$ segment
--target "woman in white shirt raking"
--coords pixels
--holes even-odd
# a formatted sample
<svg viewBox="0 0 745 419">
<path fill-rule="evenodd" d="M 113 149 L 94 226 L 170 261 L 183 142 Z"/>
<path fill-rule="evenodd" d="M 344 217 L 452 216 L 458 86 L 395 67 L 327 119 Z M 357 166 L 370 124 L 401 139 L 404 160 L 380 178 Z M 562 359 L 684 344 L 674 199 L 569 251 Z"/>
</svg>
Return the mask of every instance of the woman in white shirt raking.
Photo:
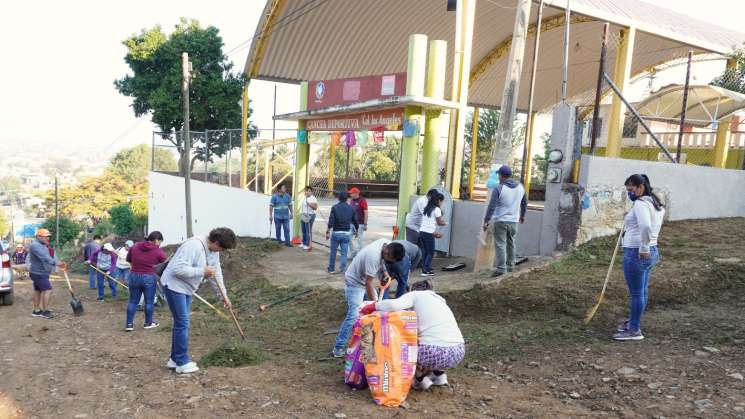
<svg viewBox="0 0 745 419">
<path fill-rule="evenodd" d="M 620 324 L 613 338 L 620 341 L 644 339 L 641 329 L 641 320 L 647 305 L 648 297 L 648 285 L 652 269 L 659 261 L 657 242 L 663 221 L 665 210 L 660 200 L 654 193 L 648 177 L 643 174 L 634 174 L 627 179 L 625 183 L 629 199 L 633 202 L 633 206 L 624 219 L 624 232 L 622 244 L 624 249 L 623 269 L 630 296 L 629 319 Z"/>
<path fill-rule="evenodd" d="M 430 196 L 427 204 L 423 210 L 419 231 L 419 244 L 422 254 L 422 271 L 421 276 L 433 276 L 434 272 L 431 267 L 432 262 L 435 250 L 435 239 L 443 236 L 437 230 L 437 226 L 446 226 L 440 206 L 444 200 L 444 195 L 436 191 L 434 194 Z"/>
<path fill-rule="evenodd" d="M 445 370 L 453 368 L 463 361 L 465 353 L 464 339 L 451 310 L 444 299 L 432 290 L 430 281 L 422 281 L 413 285 L 413 291 L 407 293 L 396 299 L 389 299 L 369 304 L 360 310 L 360 314 L 369 314 L 375 311 L 389 312 L 407 310 L 414 310 L 417 315 L 418 339 L 418 354 L 416 374 L 413 387 L 418 390 L 426 390 L 432 385 L 447 385 L 447 378 Z"/>
</svg>

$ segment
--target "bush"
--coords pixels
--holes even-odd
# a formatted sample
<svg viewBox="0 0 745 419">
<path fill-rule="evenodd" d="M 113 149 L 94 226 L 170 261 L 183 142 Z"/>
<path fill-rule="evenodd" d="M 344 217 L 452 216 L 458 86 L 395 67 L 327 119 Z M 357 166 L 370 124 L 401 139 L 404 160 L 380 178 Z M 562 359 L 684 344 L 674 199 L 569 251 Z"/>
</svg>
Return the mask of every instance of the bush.
<svg viewBox="0 0 745 419">
<path fill-rule="evenodd" d="M 135 218 L 133 213 L 128 204 L 121 204 L 111 208 L 109 211 L 113 225 L 115 233 L 120 236 L 125 236 L 133 230 L 135 226 Z"/>
<path fill-rule="evenodd" d="M 63 246 L 77 238 L 81 231 L 81 226 L 69 218 L 60 217 L 59 221 L 60 231 L 59 238 L 60 246 Z M 51 242 L 54 244 L 56 237 L 56 218 L 49 218 L 40 226 L 50 231 L 52 235 Z"/>
<path fill-rule="evenodd" d="M 105 237 L 109 235 L 113 232 L 114 228 L 113 224 L 107 219 L 103 219 L 96 225 L 94 231 L 94 235 L 99 235 Z"/>
</svg>

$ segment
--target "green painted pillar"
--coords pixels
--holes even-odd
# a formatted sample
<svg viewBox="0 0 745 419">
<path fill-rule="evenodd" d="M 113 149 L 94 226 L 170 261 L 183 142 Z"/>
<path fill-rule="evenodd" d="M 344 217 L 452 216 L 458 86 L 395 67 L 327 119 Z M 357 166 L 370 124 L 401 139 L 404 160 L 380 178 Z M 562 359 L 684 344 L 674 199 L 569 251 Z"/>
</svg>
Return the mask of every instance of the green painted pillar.
<svg viewBox="0 0 745 419">
<path fill-rule="evenodd" d="M 308 183 L 309 142 L 308 141 L 308 134 L 304 143 L 296 142 L 295 159 L 295 165 L 293 177 L 293 187 L 292 191 L 293 199 L 293 213 L 292 234 L 293 238 L 299 238 L 301 229 L 300 220 L 300 208 L 304 193 L 304 190 Z M 308 86 L 307 82 L 302 82 L 300 86 L 300 111 L 307 111 L 307 90 Z M 306 122 L 302 120 L 298 122 L 298 131 L 305 130 L 306 126 Z"/>
<path fill-rule="evenodd" d="M 441 110 L 427 110 L 425 120 L 425 129 L 422 149 L 421 188 L 420 193 L 423 194 L 433 187 L 439 184 L 439 142 L 445 128 L 446 119 Z M 447 42 L 442 40 L 434 40 L 429 42 L 429 49 L 425 95 L 439 100 L 444 98 L 447 57 Z"/>
<path fill-rule="evenodd" d="M 420 107 L 410 107 L 404 109 L 404 134 L 402 142 L 397 217 L 397 224 L 399 231 L 399 238 L 405 237 L 405 218 L 410 208 L 410 202 L 411 196 L 416 194 L 417 186 L 417 164 L 419 136 L 423 125 L 422 111 Z M 427 35 L 415 34 L 409 37 L 406 96 L 424 96 L 424 91 L 427 49 Z"/>
</svg>

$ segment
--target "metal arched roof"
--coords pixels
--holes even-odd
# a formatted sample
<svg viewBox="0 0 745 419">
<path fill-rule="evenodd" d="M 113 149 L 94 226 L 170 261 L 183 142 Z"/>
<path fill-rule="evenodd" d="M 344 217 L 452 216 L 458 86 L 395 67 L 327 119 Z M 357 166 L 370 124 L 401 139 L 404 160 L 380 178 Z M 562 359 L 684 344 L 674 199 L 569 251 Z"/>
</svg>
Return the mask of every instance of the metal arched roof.
<svg viewBox="0 0 745 419">
<path fill-rule="evenodd" d="M 295 82 L 401 72 L 406 70 L 408 36 L 415 33 L 427 34 L 430 39 L 442 39 L 448 42 L 448 71 L 445 91 L 450 92 L 453 52 L 455 13 L 446 11 L 446 0 L 268 0 L 255 34 L 245 70 L 249 78 Z M 624 27 L 634 26 L 637 31 L 631 74 L 638 74 L 654 66 L 684 55 L 689 51 L 725 54 L 745 41 L 745 35 L 685 16 L 670 10 L 635 0 L 548 0 L 544 9 L 535 98 L 535 109 L 545 109 L 560 101 L 564 9 L 569 1 L 572 13 L 568 91 L 570 97 L 582 96 L 595 89 L 603 21 L 611 22 L 611 37 Z M 470 76 L 469 103 L 489 107 L 499 107 L 515 13 L 515 0 L 481 0 L 477 3 Z M 525 81 L 529 75 L 535 26 L 531 23 L 523 75 Z M 527 105 L 527 83 L 522 83 L 517 107 L 524 109 Z M 607 62 L 610 70 L 615 59 L 615 49 L 610 47 Z M 534 22 L 537 6 L 533 4 L 530 22 Z"/>
</svg>

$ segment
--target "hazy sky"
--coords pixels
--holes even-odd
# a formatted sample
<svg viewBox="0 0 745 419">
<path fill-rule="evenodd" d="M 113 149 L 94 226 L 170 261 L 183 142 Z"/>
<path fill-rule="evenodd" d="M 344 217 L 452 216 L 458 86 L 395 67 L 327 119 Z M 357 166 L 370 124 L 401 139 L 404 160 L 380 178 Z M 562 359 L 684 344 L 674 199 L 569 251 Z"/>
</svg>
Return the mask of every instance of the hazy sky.
<svg viewBox="0 0 745 419">
<path fill-rule="evenodd" d="M 149 118 L 136 119 L 129 106 L 130 100 L 122 96 L 114 89 L 113 81 L 127 73 L 128 69 L 123 60 L 126 51 L 120 41 L 143 28 L 161 24 L 169 32 L 181 16 L 198 19 L 203 25 L 213 25 L 219 28 L 228 51 L 252 37 L 265 0 L 223 0 L 133 0 L 122 2 L 69 0 L 65 1 L 26 0 L 5 3 L 0 18 L 0 144 L 11 144 L 15 141 L 44 143 L 43 152 L 53 152 L 59 143 L 74 144 L 90 153 L 109 153 L 122 147 L 150 141 L 152 128 Z M 650 0 L 650 2 L 736 30 L 742 30 L 742 18 L 745 14 L 745 2 L 737 0 Z M 271 128 L 273 83 L 253 82 L 252 86 L 255 114 L 254 122 L 262 128 Z M 279 86 L 278 113 L 294 111 L 297 106 L 297 89 L 293 86 Z M 244 47 L 229 56 L 241 70 L 249 49 Z"/>
</svg>

